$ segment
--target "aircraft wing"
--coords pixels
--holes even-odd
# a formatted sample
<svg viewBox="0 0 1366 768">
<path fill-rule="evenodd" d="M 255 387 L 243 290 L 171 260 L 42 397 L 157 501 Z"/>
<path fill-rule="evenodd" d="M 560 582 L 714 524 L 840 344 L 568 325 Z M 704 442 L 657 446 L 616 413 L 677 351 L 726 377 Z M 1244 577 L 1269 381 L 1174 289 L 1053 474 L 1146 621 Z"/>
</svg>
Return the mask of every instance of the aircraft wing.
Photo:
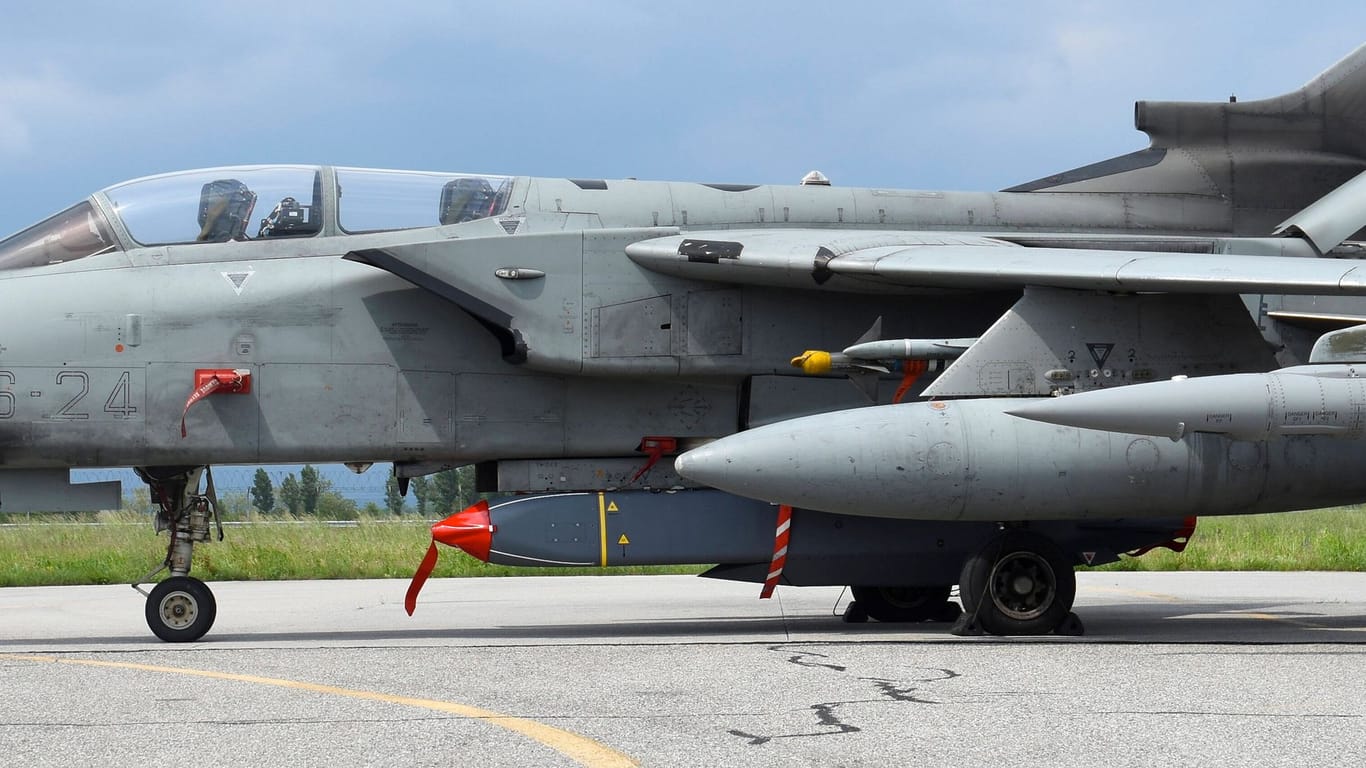
<svg viewBox="0 0 1366 768">
<path fill-rule="evenodd" d="M 836 233 L 822 230 L 785 230 L 781 231 L 725 231 L 658 238 L 627 246 L 628 256 L 646 268 L 682 277 L 775 286 L 899 292 L 920 289 L 1003 290 L 1042 287 L 1133 293 L 1142 292 L 1232 294 L 1270 292 L 1279 294 L 1366 295 L 1366 262 L 1316 257 L 1308 243 L 1298 238 L 1130 240 L 1123 242 L 1146 250 L 1114 249 L 1093 237 L 1085 241 L 1089 247 L 1026 247 L 1002 238 L 947 233 L 903 232 Z"/>
<path fill-rule="evenodd" d="M 1352 294 L 1366 293 L 1366 264 L 1329 259 L 1311 259 L 1281 256 L 1251 256 L 1216 254 L 1162 254 L 1045 248 L 987 249 L 970 246 L 919 247 L 878 254 L 853 254 L 833 260 L 826 267 L 837 274 L 871 276 L 902 285 L 971 288 L 1022 288 L 1030 285 L 1123 292 L 1275 293 Z"/>
</svg>

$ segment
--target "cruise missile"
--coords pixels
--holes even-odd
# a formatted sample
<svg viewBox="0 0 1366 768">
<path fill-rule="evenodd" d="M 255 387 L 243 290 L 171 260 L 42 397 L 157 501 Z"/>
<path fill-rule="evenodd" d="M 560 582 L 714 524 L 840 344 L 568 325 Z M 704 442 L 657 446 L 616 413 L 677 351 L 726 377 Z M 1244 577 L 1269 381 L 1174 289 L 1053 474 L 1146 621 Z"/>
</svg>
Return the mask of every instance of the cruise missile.
<svg viewBox="0 0 1366 768">
<path fill-rule="evenodd" d="M 1316 435 L 1345 438 L 1362 438 L 1366 405 L 1366 366 L 1344 365 L 1306 365 L 1260 374 L 1233 374 L 1193 378 L 1179 377 L 1169 380 L 1080 393 L 1024 404 L 1005 412 L 1030 420 L 1087 429 L 1165 437 L 1177 440 L 1194 433 L 1213 433 L 1244 441 L 1261 441 L 1299 435 Z"/>
<path fill-rule="evenodd" d="M 1276 396 L 1289 395 L 1276 419 L 1278 440 L 1246 441 L 1269 431 L 1265 426 L 1234 429 L 1234 436 L 1195 431 L 1178 441 L 1153 439 L 1152 434 L 1173 434 L 1175 421 L 1191 421 L 1184 415 L 1159 428 L 1135 432 L 1100 431 L 1044 423 L 1010 415 L 1029 407 L 1063 406 L 1077 394 L 1056 400 L 1001 398 L 919 402 L 860 408 L 793 419 L 729 435 L 680 455 L 674 464 L 682 477 L 742 496 L 832 513 L 926 520 L 1012 521 L 1257 513 L 1322 507 L 1366 501 L 1366 441 L 1338 440 L 1328 428 L 1352 421 L 1322 414 L 1366 399 L 1333 399 L 1291 419 L 1302 398 L 1352 380 L 1283 373 L 1261 381 L 1276 382 Z M 1251 403 L 1240 403 L 1234 416 L 1250 415 Z M 1287 429 L 1301 424 L 1313 426 L 1310 434 Z M 1123 388 L 1138 393 L 1141 384 Z"/>
<path fill-rule="evenodd" d="M 704 576 L 763 584 L 771 575 L 779 527 L 788 535 L 781 583 L 792 585 L 951 585 L 957 581 L 962 562 L 999 533 L 995 524 L 933 522 L 844 516 L 794 508 L 784 523 L 777 506 L 707 488 L 673 492 L 627 491 L 576 492 L 513 497 L 494 504 L 479 502 L 432 525 L 432 543 L 409 588 L 404 605 L 411 616 L 420 591 L 436 566 L 440 542 L 488 563 L 529 567 L 598 567 L 682 564 L 715 564 Z M 1115 561 L 1121 553 L 1161 546 L 1179 547 L 1192 530 L 1193 521 L 1174 517 L 1144 521 L 1049 522 L 1039 529 L 1080 561 L 1099 563 Z"/>
</svg>

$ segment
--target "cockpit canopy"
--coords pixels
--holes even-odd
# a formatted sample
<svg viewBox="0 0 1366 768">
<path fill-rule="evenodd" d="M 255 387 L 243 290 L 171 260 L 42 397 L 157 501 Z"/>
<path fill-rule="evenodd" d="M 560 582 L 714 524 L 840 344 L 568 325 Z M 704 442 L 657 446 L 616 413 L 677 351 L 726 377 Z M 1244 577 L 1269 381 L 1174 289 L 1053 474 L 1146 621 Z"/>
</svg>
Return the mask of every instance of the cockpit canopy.
<svg viewBox="0 0 1366 768">
<path fill-rule="evenodd" d="M 458 224 L 500 214 L 506 208 L 511 186 L 510 177 L 368 169 L 338 168 L 336 174 L 339 200 L 338 221 L 341 230 L 348 233 L 359 233 Z"/>
<path fill-rule="evenodd" d="M 317 167 L 274 166 L 225 168 L 172 173 L 130 181 L 109 188 L 101 192 L 135 244 L 144 246 L 253 239 L 267 237 L 316 235 L 322 228 L 322 173 Z M 252 217 L 259 200 L 271 201 L 272 210 L 257 222 Z"/>
<path fill-rule="evenodd" d="M 457 224 L 501 214 L 507 206 L 512 179 L 501 176 L 343 168 L 333 170 L 314 166 L 243 166 L 164 174 L 117 184 L 36 225 L 0 241 L 0 270 L 65 262 L 103 252 L 137 247 L 314 236 L 320 233 L 353 234 Z M 258 205 L 272 206 L 257 219 Z M 111 225 L 106 216 L 115 218 L 121 227 Z"/>
</svg>

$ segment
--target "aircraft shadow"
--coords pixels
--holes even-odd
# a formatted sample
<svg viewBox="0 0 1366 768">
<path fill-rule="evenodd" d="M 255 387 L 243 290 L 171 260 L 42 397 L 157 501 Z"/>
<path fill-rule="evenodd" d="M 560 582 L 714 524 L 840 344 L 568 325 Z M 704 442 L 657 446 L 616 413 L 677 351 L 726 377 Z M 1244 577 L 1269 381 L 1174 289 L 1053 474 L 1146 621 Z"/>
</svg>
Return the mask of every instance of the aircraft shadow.
<svg viewBox="0 0 1366 768">
<path fill-rule="evenodd" d="M 0 642 L 0 652 L 7 646 L 59 648 L 146 645 L 161 648 L 195 648 L 232 646 L 237 644 L 333 642 L 362 645 L 419 641 L 464 643 L 485 640 L 497 645 L 603 644 L 639 641 L 645 644 L 809 642 L 910 643 L 941 641 L 964 642 L 949 633 L 950 624 L 929 622 L 916 624 L 846 623 L 836 616 L 738 618 L 730 616 L 582 624 L 538 624 L 460 627 L 458 615 L 452 615 L 450 628 L 329 629 L 313 631 L 211 633 L 200 642 L 185 646 L 164 646 L 147 636 L 93 636 L 31 639 L 13 638 Z M 1083 606 L 1078 612 L 1087 629 L 1085 636 L 984 637 L 967 639 L 975 642 L 1006 643 L 1212 644 L 1250 645 L 1267 644 L 1366 645 L 1366 613 L 1331 614 L 1286 611 L 1282 604 L 1181 602 Z"/>
</svg>

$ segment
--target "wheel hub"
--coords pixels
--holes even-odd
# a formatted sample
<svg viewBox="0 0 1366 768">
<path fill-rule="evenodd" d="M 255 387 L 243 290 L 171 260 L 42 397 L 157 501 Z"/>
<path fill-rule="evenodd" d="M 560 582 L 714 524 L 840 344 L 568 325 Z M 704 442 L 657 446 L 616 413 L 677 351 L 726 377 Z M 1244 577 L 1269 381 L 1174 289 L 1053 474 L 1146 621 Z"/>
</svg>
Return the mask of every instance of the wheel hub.
<svg viewBox="0 0 1366 768">
<path fill-rule="evenodd" d="M 194 622 L 198 612 L 196 603 L 193 597 L 183 592 L 174 592 L 169 594 L 161 601 L 159 613 L 166 625 L 174 629 L 182 629 L 190 625 Z"/>
<path fill-rule="evenodd" d="M 995 564 L 990 577 L 990 595 L 995 605 L 1004 615 L 1017 620 L 1029 620 L 1042 615 L 1053 603 L 1056 595 L 1055 574 L 1046 559 L 1033 552 L 1021 551 L 1005 555 Z"/>
</svg>

